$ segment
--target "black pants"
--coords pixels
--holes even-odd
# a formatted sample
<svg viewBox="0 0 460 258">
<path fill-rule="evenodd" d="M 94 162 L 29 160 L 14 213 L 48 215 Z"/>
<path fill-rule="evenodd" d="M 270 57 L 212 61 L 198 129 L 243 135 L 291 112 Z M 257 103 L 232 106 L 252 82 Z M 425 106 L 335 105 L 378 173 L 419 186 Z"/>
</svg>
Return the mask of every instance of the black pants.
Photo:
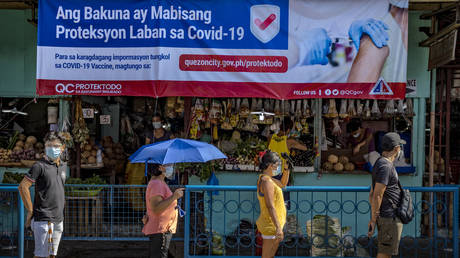
<svg viewBox="0 0 460 258">
<path fill-rule="evenodd" d="M 169 233 L 162 233 L 149 235 L 150 240 L 150 244 L 149 257 L 152 258 L 163 258 L 174 257 L 168 252 L 172 236 L 172 233 L 168 232 Z"/>
</svg>

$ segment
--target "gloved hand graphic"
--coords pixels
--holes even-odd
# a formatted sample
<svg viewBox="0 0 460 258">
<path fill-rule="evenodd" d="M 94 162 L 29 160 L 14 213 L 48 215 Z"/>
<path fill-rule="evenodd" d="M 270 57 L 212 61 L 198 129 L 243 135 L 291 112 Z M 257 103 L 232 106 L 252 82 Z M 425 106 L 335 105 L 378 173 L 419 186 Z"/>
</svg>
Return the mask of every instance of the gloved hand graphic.
<svg viewBox="0 0 460 258">
<path fill-rule="evenodd" d="M 319 64 L 324 65 L 328 64 L 328 60 L 327 55 L 330 54 L 332 41 L 327 34 L 326 30 L 322 28 L 315 28 L 304 33 L 301 38 L 298 42 L 299 48 L 299 65 L 312 65 Z"/>
<path fill-rule="evenodd" d="M 354 21 L 351 25 L 348 32 L 349 36 L 352 40 L 357 50 L 359 50 L 360 40 L 363 34 L 367 34 L 372 40 L 376 47 L 380 48 L 387 45 L 389 38 L 389 34 L 385 31 L 388 30 L 388 26 L 381 21 L 375 19 L 369 18 L 369 19 Z"/>
</svg>

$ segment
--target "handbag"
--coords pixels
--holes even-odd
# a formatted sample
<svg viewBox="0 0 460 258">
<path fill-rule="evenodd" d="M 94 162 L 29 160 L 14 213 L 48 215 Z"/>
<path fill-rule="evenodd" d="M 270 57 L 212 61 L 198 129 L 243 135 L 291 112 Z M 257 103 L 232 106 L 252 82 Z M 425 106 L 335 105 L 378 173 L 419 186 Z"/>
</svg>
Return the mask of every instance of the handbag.
<svg viewBox="0 0 460 258">
<path fill-rule="evenodd" d="M 398 185 L 401 190 L 400 203 L 397 207 L 394 203 L 393 206 L 396 210 L 396 214 L 400 219 L 403 224 L 407 224 L 411 222 L 414 216 L 414 209 L 411 195 L 409 190 L 405 189 L 403 189 L 400 183 L 399 178 L 398 181 Z"/>
</svg>

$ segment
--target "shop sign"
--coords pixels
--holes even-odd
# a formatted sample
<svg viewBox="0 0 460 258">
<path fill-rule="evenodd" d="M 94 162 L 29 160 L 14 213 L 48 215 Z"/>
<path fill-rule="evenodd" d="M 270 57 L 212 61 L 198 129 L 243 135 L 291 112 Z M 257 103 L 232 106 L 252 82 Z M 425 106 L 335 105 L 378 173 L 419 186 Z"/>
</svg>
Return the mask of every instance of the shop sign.
<svg viewBox="0 0 460 258">
<path fill-rule="evenodd" d="M 94 118 L 94 109 L 90 108 L 83 108 L 82 111 L 83 114 L 83 118 L 87 119 Z"/>
<path fill-rule="evenodd" d="M 100 118 L 100 124 L 103 125 L 110 125 L 111 123 L 111 116 L 109 115 L 101 115 Z"/>
<path fill-rule="evenodd" d="M 39 11 L 37 58 L 37 91 L 39 95 L 149 96 L 154 97 L 178 96 L 221 97 L 261 97 L 283 99 L 322 98 L 368 98 L 387 99 L 404 98 L 406 82 L 407 52 L 400 37 L 394 40 L 395 35 L 400 35 L 400 26 L 407 26 L 407 22 L 398 23 L 389 12 L 389 2 L 380 0 L 325 1 L 281 0 L 222 0 L 168 1 L 130 0 L 120 1 L 40 0 Z M 374 87 L 381 76 L 390 94 L 375 94 Z M 377 46 L 375 53 L 365 51 L 358 56 L 358 47 L 368 42 Z M 361 38 L 362 34 L 368 25 L 375 29 L 369 42 Z M 390 48 L 391 58 L 376 53 L 384 46 Z"/>
<path fill-rule="evenodd" d="M 416 97 L 417 95 L 417 84 L 416 79 L 409 79 L 411 80 L 407 80 L 406 93 L 406 97 Z"/>
<path fill-rule="evenodd" d="M 451 61 L 455 60 L 455 53 L 457 37 L 457 30 L 454 30 L 439 40 L 430 47 L 429 58 L 428 69 L 430 70 L 450 62 Z"/>
</svg>

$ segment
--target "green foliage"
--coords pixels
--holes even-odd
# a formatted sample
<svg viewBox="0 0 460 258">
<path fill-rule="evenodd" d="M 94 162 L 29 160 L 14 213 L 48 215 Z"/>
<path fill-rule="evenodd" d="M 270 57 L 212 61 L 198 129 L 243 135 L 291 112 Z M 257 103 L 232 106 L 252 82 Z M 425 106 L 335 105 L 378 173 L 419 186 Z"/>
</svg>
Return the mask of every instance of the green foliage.
<svg viewBox="0 0 460 258">
<path fill-rule="evenodd" d="M 5 172 L 3 178 L 2 183 L 7 184 L 19 184 L 23 179 L 25 175 L 26 174 L 20 173 Z"/>
</svg>

